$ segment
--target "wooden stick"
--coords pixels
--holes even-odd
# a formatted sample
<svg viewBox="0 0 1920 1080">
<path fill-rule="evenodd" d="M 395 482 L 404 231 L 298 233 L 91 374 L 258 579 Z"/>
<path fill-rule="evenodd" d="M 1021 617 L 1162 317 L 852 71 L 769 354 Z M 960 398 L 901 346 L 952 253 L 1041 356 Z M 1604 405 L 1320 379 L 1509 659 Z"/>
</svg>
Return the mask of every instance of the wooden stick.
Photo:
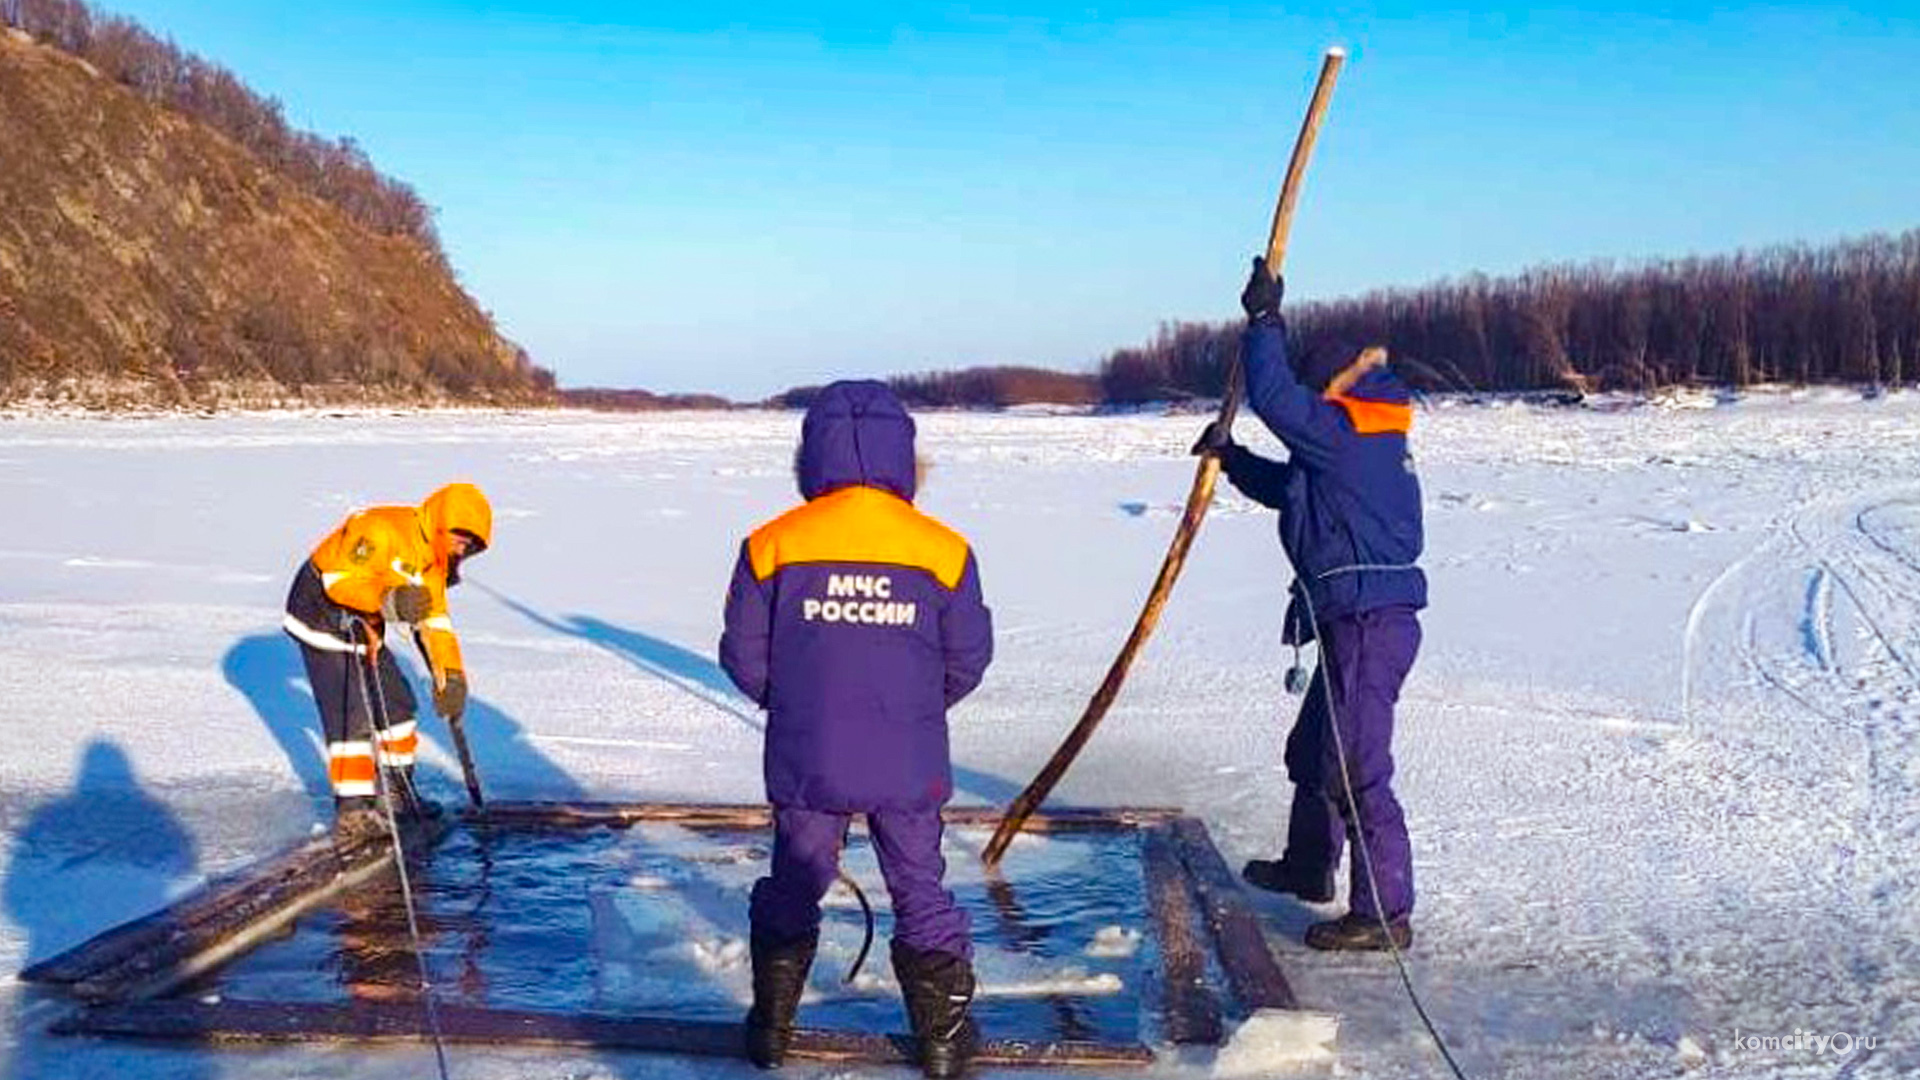
<svg viewBox="0 0 1920 1080">
<path fill-rule="evenodd" d="M 981 857 L 988 868 L 996 866 L 1013 838 L 1061 779 L 1091 737 L 1120 692 L 1132 664 L 1154 630 L 1211 502 L 1221 465 L 1217 454 L 1206 454 L 1201 457 L 1182 517 L 1144 606 L 1128 638 L 1076 724 L 1034 780 L 1011 803 Z M 1267 267 L 1276 273 L 1282 265 L 1298 195 L 1345 53 L 1336 47 L 1325 54 L 1316 86 L 1300 130 L 1274 212 L 1266 249 Z M 1239 407 L 1241 377 L 1237 360 L 1229 371 L 1228 385 L 1216 420 L 1229 430 Z"/>
<path fill-rule="evenodd" d="M 344 891 L 392 869 L 393 851 L 383 837 L 370 837 L 348 849 L 337 848 L 332 837 L 318 837 L 295 846 L 242 873 L 215 880 L 155 912 L 116 927 L 19 973 L 21 980 L 68 985 L 76 995 L 93 1001 L 156 996 L 254 947 L 303 914 Z M 437 832 L 422 832 L 422 850 L 439 836 Z"/>
<path fill-rule="evenodd" d="M 296 891 L 313 882 L 330 879 L 349 868 L 350 860 L 343 860 L 328 837 L 303 842 L 239 874 L 220 877 L 159 910 L 110 929 L 63 952 L 26 968 L 18 974 L 23 981 L 59 984 L 80 983 L 142 954 L 149 953 L 226 916 L 236 905 L 251 906 L 264 897 Z M 391 853 L 367 850 L 368 862 L 381 861 Z"/>
<path fill-rule="evenodd" d="M 1322 396 L 1330 398 L 1343 395 L 1368 372 L 1386 363 L 1389 357 L 1388 351 L 1382 346 L 1369 346 L 1364 349 L 1330 381 Z"/>
<path fill-rule="evenodd" d="M 1223 1036 L 1219 1002 L 1206 983 L 1206 960 L 1196 931 L 1194 911 L 1188 893 L 1187 878 L 1167 829 L 1158 826 L 1143 833 L 1142 859 L 1147 901 L 1154 920 L 1164 982 L 1163 1011 L 1166 1039 L 1175 1044 L 1219 1045 Z"/>
<path fill-rule="evenodd" d="M 1268 948 L 1257 917 L 1211 839 L 1205 824 L 1195 818 L 1183 818 L 1172 825 L 1173 842 L 1198 895 L 1215 943 L 1215 950 L 1238 1004 L 1249 1013 L 1262 1008 L 1298 1009 L 1297 999 Z"/>
<path fill-rule="evenodd" d="M 193 1001 L 167 1000 L 90 1008 L 53 1024 L 53 1032 L 216 1043 L 355 1042 L 413 1042 L 433 1037 L 425 1009 L 412 1003 L 279 1004 L 233 1001 L 205 1004 Z M 441 1033 L 447 1041 L 479 1044 L 557 1046 L 647 1051 L 723 1058 L 744 1057 L 744 1035 L 739 1023 L 587 1014 L 562 1014 L 450 1006 L 438 1009 Z M 1155 1060 L 1149 1048 L 1135 1043 L 985 1039 L 974 1061 L 983 1066 L 1139 1066 Z M 907 1036 L 802 1029 L 795 1032 L 790 1056 L 814 1061 L 904 1064 L 914 1061 Z"/>
<path fill-rule="evenodd" d="M 551 827 L 626 826 L 645 821 L 669 822 L 693 828 L 763 829 L 772 827 L 771 809 L 765 804 L 494 802 L 487 803 L 485 821 L 495 827 Z M 1125 807 L 1117 808 L 1057 808 L 1035 818 L 1031 827 L 1040 832 L 1079 832 L 1124 831 L 1177 818 L 1182 812 L 1173 808 Z M 949 806 L 941 813 L 948 826 L 975 826 L 996 824 L 1002 815 L 998 807 Z"/>
<path fill-rule="evenodd" d="M 1344 48 L 1336 46 L 1326 50 L 1311 100 L 1296 139 L 1270 227 L 1266 255 L 1269 271 L 1277 271 L 1283 265 L 1296 204 L 1333 89 L 1346 55 Z"/>
</svg>

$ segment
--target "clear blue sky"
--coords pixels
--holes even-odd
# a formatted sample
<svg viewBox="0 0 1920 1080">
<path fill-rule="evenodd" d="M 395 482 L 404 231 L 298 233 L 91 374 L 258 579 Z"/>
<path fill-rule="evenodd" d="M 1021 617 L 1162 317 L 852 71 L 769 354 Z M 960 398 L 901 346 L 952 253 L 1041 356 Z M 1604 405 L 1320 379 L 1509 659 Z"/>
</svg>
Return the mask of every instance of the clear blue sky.
<svg viewBox="0 0 1920 1080">
<path fill-rule="evenodd" d="M 1550 262 L 1671 256 L 1920 227 L 1920 15 L 1912 5 L 1713 7 L 1629 3 L 1584 11 L 1495 4 L 1469 13 L 1409 5 L 922 4 L 738 5 L 335 0 L 301 5 L 240 0 L 101 0 L 282 100 L 296 125 L 359 140 L 382 170 L 414 185 L 431 205 L 462 283 L 562 384 L 713 390 L 744 399 L 831 377 L 1009 362 L 1088 371 L 1106 350 L 1150 338 L 1159 321 L 1230 316 L 1249 255 L 1258 248 L 1322 47 L 1340 42 L 1352 52 L 1298 215 L 1287 271 L 1293 298 L 1315 298 Z"/>
</svg>

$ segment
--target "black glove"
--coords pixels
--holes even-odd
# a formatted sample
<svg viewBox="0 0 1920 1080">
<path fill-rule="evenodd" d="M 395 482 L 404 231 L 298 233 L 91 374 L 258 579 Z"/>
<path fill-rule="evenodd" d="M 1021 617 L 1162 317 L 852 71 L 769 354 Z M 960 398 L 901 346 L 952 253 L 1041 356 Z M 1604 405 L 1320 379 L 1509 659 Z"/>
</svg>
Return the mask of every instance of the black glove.
<svg viewBox="0 0 1920 1080">
<path fill-rule="evenodd" d="M 463 672 L 456 669 L 450 669 L 445 674 L 444 685 L 436 687 L 434 694 L 434 705 L 436 713 L 443 718 L 453 718 L 463 715 L 466 707 L 468 694 L 467 685 Z"/>
<path fill-rule="evenodd" d="M 427 619 L 431 606 L 431 597 L 427 587 L 409 584 L 396 587 L 389 593 L 389 605 L 393 617 L 401 622 L 415 624 Z"/>
<path fill-rule="evenodd" d="M 1219 455 L 1234 444 L 1230 431 L 1218 418 L 1208 424 L 1191 448 L 1190 453 L 1196 456 Z"/>
<path fill-rule="evenodd" d="M 1241 304 L 1251 322 L 1258 323 L 1279 322 L 1281 305 L 1284 293 L 1284 281 L 1277 276 L 1268 273 L 1264 256 L 1256 256 L 1253 261 L 1253 266 L 1248 282 L 1241 295 Z"/>
</svg>

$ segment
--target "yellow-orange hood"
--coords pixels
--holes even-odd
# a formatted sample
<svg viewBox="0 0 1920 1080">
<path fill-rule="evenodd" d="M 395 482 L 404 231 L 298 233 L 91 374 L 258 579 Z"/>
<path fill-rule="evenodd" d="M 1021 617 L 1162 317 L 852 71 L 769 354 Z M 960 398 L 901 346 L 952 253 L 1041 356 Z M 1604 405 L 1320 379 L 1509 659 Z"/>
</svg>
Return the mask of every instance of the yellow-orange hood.
<svg viewBox="0 0 1920 1080">
<path fill-rule="evenodd" d="M 492 545 L 492 513 L 490 505 L 483 493 L 473 484 L 456 481 L 436 491 L 422 503 L 420 509 L 432 540 L 435 560 L 442 566 L 446 565 L 451 542 L 451 532 L 458 531 L 469 533 L 485 548 Z"/>
</svg>

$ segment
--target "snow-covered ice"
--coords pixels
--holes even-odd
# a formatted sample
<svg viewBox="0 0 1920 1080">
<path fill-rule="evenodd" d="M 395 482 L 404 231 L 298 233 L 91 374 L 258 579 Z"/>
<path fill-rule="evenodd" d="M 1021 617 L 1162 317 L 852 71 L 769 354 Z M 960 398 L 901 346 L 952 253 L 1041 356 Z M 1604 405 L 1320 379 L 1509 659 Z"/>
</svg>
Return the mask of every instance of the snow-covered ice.
<svg viewBox="0 0 1920 1080">
<path fill-rule="evenodd" d="M 1432 604 L 1395 744 L 1421 891 L 1411 974 L 1442 1033 L 1475 1078 L 1909 1077 L 1920 1069 L 1920 398 L 1825 393 L 1606 411 L 1447 403 L 1420 413 L 1414 438 L 1427 499 Z M 477 414 L 0 419 L 0 828 L 6 835 L 0 969 L 16 970 L 299 837 L 323 815 L 324 769 L 298 659 L 277 630 L 285 588 L 300 557 L 355 504 L 416 499 L 453 477 L 478 481 L 497 502 L 500 537 L 454 597 L 476 696 L 467 722 L 491 796 L 749 801 L 759 798 L 759 718 L 713 664 L 722 593 L 741 535 L 789 504 L 797 415 Z M 959 801 L 1004 803 L 1037 768 L 1081 709 L 1139 608 L 1190 477 L 1195 416 L 925 415 L 922 445 L 933 466 L 922 505 L 974 539 L 1000 634 L 997 665 L 953 723 Z M 1276 642 L 1285 576 L 1268 513 L 1224 491 L 1168 610 L 1112 715 L 1056 796 L 1070 803 L 1178 804 L 1205 818 L 1230 862 L 1274 852 L 1285 821 L 1283 651 Z M 432 1070 L 426 1049 L 197 1051 L 46 1038 L 55 1000 L 18 986 L 4 993 L 10 1077 L 411 1078 Z M 1283 1075 L 1429 1078 L 1443 1071 L 1385 957 L 1312 955 L 1299 932 L 1333 911 L 1255 897 L 1304 1006 L 1339 1017 L 1334 1058 L 1284 1066 Z M 622 1055 L 452 1048 L 456 1077 L 748 1077 L 749 1066 Z M 425 757 L 447 799 L 460 793 L 441 725 L 427 720 Z M 1196 1079 L 1224 1063 L 1171 1055 L 1148 1075 Z M 1852 1035 L 1846 1056 L 1794 1035 Z"/>
<path fill-rule="evenodd" d="M 1338 1018 L 1331 1014 L 1306 1010 L 1258 1010 L 1241 1023 L 1215 1057 L 1211 1074 L 1217 1080 L 1249 1080 L 1297 1071 L 1303 1066 L 1333 1060 L 1338 1032 Z"/>
</svg>

